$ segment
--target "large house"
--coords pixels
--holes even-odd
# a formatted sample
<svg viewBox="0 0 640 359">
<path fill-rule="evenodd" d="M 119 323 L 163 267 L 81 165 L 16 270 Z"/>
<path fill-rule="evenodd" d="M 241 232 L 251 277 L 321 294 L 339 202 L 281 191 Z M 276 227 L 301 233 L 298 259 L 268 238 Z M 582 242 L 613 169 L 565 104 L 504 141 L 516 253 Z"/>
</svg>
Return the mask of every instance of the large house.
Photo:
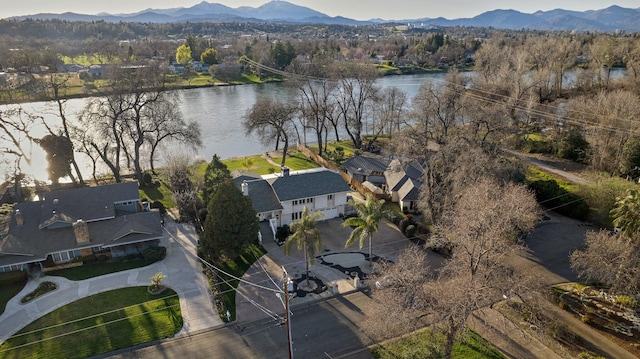
<svg viewBox="0 0 640 359">
<path fill-rule="evenodd" d="M 347 198 L 351 189 L 339 173 L 324 168 L 302 171 L 291 171 L 285 166 L 280 174 L 260 176 L 245 172 L 236 171 L 232 173 L 234 183 L 241 189 L 245 195 L 251 198 L 253 207 L 261 221 L 268 220 L 274 232 L 276 227 L 290 224 L 294 221 L 301 218 L 302 212 L 305 206 L 312 212 L 324 212 L 324 219 L 335 218 L 344 213 L 347 205 Z"/>
<path fill-rule="evenodd" d="M 72 261 L 77 257 L 99 253 L 113 257 L 119 257 L 138 254 L 151 247 L 157 247 L 163 234 L 159 212 L 149 210 L 140 200 L 137 183 L 130 182 L 103 186 L 70 189 L 47 193 L 37 201 L 16 204 L 12 213 L 5 216 L 0 225 L 0 272 L 19 270 L 29 271 L 34 268 L 41 268 L 45 261 L 61 264 Z"/>
</svg>

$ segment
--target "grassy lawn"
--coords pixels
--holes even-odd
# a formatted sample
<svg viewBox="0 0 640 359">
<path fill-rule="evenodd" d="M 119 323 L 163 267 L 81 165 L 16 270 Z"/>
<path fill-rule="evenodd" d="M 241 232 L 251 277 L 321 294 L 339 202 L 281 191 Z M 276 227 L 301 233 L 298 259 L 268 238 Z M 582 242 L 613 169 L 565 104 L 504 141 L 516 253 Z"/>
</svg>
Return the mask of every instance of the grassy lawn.
<svg viewBox="0 0 640 359">
<path fill-rule="evenodd" d="M 252 245 L 248 248 L 247 248 L 241 256 L 232 261 L 228 261 L 223 263 L 218 263 L 217 266 L 224 271 L 237 277 L 242 277 L 243 275 L 250 266 L 266 252 L 261 246 Z M 229 279 L 228 284 L 223 284 L 220 286 L 223 293 L 223 300 L 227 309 L 228 309 L 231 314 L 231 321 L 235 320 L 236 316 L 235 307 L 235 289 L 238 285 L 238 281 L 230 278 L 223 275 L 223 278 Z"/>
<path fill-rule="evenodd" d="M 52 276 L 59 276 L 64 277 L 70 280 L 78 281 L 103 275 L 146 266 L 155 262 L 142 259 L 140 260 L 135 260 L 122 262 L 102 263 L 87 264 L 82 266 L 63 269 L 48 272 L 45 274 Z"/>
<path fill-rule="evenodd" d="M 16 296 L 25 286 L 26 282 L 22 283 L 10 284 L 5 284 L 0 287 L 0 315 L 3 314 L 7 304 L 9 300 Z"/>
<path fill-rule="evenodd" d="M 243 157 L 224 160 L 222 161 L 227 167 L 230 172 L 237 170 L 248 170 L 255 173 L 259 175 L 263 175 L 271 173 L 278 172 L 279 168 L 271 164 L 264 158 L 260 155 L 256 155 L 250 156 Z M 253 163 L 248 167 L 245 166 L 245 162 L 253 160 Z M 206 163 L 204 167 L 206 170 Z"/>
<path fill-rule="evenodd" d="M 434 343 L 430 330 L 424 330 L 395 341 L 394 341 L 372 350 L 373 356 L 378 359 L 417 358 L 438 357 L 430 349 L 442 343 Z M 499 351 L 483 338 L 473 331 L 470 331 L 464 341 L 455 341 L 453 350 L 452 357 L 462 359 L 501 359 L 506 358 Z"/>
<path fill-rule="evenodd" d="M 314 162 L 299 152 L 293 152 L 292 151 L 293 155 L 287 158 L 285 163 L 287 167 L 288 167 L 292 170 L 302 170 L 316 168 L 319 166 Z M 280 163 L 282 158 L 273 158 L 273 162 Z"/>
<path fill-rule="evenodd" d="M 106 292 L 85 298 L 57 309 L 28 325 L 0 346 L 0 358 L 84 358 L 165 338 L 171 337 L 181 329 L 183 324 L 178 297 L 174 290 L 168 290 L 157 296 L 152 296 L 147 293 L 146 287 L 131 287 Z"/>
<path fill-rule="evenodd" d="M 176 206 L 175 201 L 174 203 L 172 192 L 164 181 L 160 181 L 160 186 L 151 188 L 140 188 L 139 191 L 141 198 L 145 198 L 151 201 L 158 201 L 162 203 L 165 208 L 172 208 Z"/>
<path fill-rule="evenodd" d="M 560 187 L 568 192 L 575 193 L 577 194 L 580 189 L 578 185 L 572 184 L 565 181 L 559 178 L 556 178 L 532 166 L 528 166 L 526 172 L 526 176 L 525 183 L 532 183 L 536 181 L 543 181 L 554 180 Z"/>
</svg>

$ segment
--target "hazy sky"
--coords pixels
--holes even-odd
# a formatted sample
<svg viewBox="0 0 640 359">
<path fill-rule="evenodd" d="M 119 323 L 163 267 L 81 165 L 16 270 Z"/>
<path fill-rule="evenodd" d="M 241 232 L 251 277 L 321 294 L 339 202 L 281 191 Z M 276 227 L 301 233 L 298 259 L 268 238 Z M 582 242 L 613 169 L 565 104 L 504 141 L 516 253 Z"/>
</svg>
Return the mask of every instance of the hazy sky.
<svg viewBox="0 0 640 359">
<path fill-rule="evenodd" d="M 288 0 L 292 3 L 308 7 L 331 16 L 343 16 L 360 20 L 375 18 L 390 19 L 412 19 L 426 17 L 440 17 L 450 18 L 472 17 L 486 11 L 496 9 L 513 9 L 528 13 L 532 13 L 538 10 L 549 10 L 559 8 L 582 11 L 605 8 L 614 5 L 630 8 L 640 8 L 640 0 L 619 0 L 615 1 L 597 0 L 439 0 Z M 54 13 L 72 12 L 87 14 L 94 14 L 102 12 L 113 13 L 132 13 L 151 7 L 158 9 L 181 7 L 190 7 L 202 1 L 198 0 L 111 0 L 103 1 L 81 0 L 15 0 L 0 7 L 0 18 L 49 12 Z M 233 8 L 244 6 L 258 7 L 269 0 L 208 0 L 212 3 L 220 3 Z"/>
</svg>

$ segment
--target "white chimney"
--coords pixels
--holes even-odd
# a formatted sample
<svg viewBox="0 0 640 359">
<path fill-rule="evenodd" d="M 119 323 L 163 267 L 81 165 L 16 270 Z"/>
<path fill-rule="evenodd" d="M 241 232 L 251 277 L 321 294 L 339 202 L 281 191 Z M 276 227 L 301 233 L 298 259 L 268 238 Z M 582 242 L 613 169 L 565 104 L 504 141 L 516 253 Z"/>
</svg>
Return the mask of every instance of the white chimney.
<svg viewBox="0 0 640 359">
<path fill-rule="evenodd" d="M 15 212 L 15 217 L 16 223 L 18 226 L 22 226 L 24 223 L 24 218 L 20 210 L 21 209 L 16 209 Z"/>
<path fill-rule="evenodd" d="M 249 186 L 246 180 L 241 184 L 241 188 L 244 196 L 249 196 Z"/>
</svg>

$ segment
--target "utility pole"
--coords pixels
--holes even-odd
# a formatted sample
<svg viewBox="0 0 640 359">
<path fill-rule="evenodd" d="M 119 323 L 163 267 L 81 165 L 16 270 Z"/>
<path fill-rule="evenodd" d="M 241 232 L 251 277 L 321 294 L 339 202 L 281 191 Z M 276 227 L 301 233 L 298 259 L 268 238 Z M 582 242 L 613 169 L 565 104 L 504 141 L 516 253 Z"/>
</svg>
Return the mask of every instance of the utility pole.
<svg viewBox="0 0 640 359">
<path fill-rule="evenodd" d="M 289 297 L 288 286 L 289 278 L 286 269 L 282 265 L 283 275 L 284 302 L 285 306 L 285 320 L 287 333 L 288 347 L 288 358 L 293 359 L 293 353 L 291 331 L 290 317 L 289 302 Z"/>
</svg>

